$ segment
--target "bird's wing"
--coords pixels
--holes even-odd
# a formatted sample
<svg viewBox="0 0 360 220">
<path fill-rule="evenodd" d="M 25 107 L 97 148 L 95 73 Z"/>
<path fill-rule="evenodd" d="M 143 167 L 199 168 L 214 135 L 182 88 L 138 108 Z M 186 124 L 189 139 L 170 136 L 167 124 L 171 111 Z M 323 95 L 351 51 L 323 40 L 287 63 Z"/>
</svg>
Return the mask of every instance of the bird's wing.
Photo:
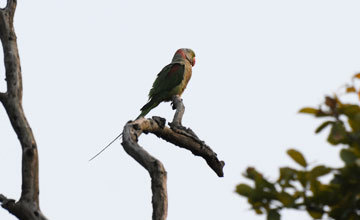
<svg viewBox="0 0 360 220">
<path fill-rule="evenodd" d="M 174 88 L 180 84 L 184 78 L 185 66 L 184 64 L 178 63 L 173 63 L 164 67 L 159 74 L 158 74 L 156 79 L 153 84 L 152 88 L 149 93 L 149 99 L 155 96 L 164 92 L 169 92 Z"/>
</svg>

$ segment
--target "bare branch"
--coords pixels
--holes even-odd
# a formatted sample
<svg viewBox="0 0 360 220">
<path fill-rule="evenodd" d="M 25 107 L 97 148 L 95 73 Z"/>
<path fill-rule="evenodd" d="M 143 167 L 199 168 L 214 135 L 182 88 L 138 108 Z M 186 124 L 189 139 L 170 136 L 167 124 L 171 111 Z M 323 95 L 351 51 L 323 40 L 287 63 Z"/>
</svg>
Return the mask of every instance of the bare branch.
<svg viewBox="0 0 360 220">
<path fill-rule="evenodd" d="M 6 93 L 1 93 L 0 91 L 0 102 L 4 102 L 4 101 L 6 97 Z"/>
<path fill-rule="evenodd" d="M 9 199 L 3 195 L 1 193 L 0 196 L 0 202 L 2 207 L 7 210 L 11 213 L 11 210 L 13 210 L 15 206 L 15 200 L 11 199 Z"/>
<path fill-rule="evenodd" d="M 13 22 L 16 5 L 16 1 L 12 0 L 9 0 L 7 5 L 5 9 L 0 11 L 0 37 L 3 47 L 5 67 L 6 73 L 7 89 L 7 93 L 11 96 L 17 96 L 20 100 L 22 97 L 22 81 L 20 61 L 17 44 L 15 31 L 13 26 Z"/>
<path fill-rule="evenodd" d="M 154 117 L 151 119 L 139 119 L 133 122 L 128 123 L 127 125 L 135 126 L 136 132 L 137 130 L 136 137 L 137 138 L 143 133 L 152 133 L 161 138 L 179 147 L 184 148 L 192 152 L 194 155 L 203 157 L 207 163 L 210 167 L 219 177 L 223 177 L 223 168 L 225 164 L 224 161 L 221 161 L 217 158 L 217 154 L 213 150 L 197 137 L 195 133 L 189 128 L 179 127 L 174 126 L 170 123 L 171 128 L 165 126 L 165 119 L 158 117 Z"/>
<path fill-rule="evenodd" d="M 137 143 L 137 137 L 142 133 L 136 128 L 138 124 L 129 123 L 125 125 L 123 133 L 123 142 L 122 144 L 126 152 L 131 156 L 146 169 L 147 169 L 151 177 L 151 186 L 153 194 L 152 200 L 153 208 L 153 220 L 165 220 L 167 216 L 167 208 L 168 204 L 167 195 L 167 186 L 166 184 L 167 174 L 161 162 L 152 156 L 139 145 Z M 149 121 L 145 119 L 141 118 L 136 121 L 141 124 Z"/>
<path fill-rule="evenodd" d="M 165 220 L 167 215 L 167 203 L 168 205 L 166 186 L 166 172 L 161 162 L 152 156 L 143 148 L 137 143 L 139 136 L 143 133 L 152 133 L 161 138 L 182 148 L 188 149 L 195 155 L 203 157 L 211 168 L 219 177 L 223 177 L 223 168 L 225 164 L 223 161 L 219 161 L 215 152 L 196 136 L 196 134 L 190 129 L 181 126 L 181 119 L 184 112 L 184 107 L 180 98 L 175 98 L 173 103 L 177 110 L 172 123 L 170 123 L 170 128 L 165 126 L 165 119 L 158 117 L 154 117 L 151 119 L 140 118 L 135 121 L 131 121 L 126 124 L 123 131 L 123 140 L 122 144 L 126 152 L 131 156 L 146 169 L 147 169 L 151 177 L 153 197 L 152 199 L 153 207 L 153 220 Z"/>
<path fill-rule="evenodd" d="M 17 0 L 7 0 L 7 4 L 5 8 L 3 9 L 8 11 L 10 11 L 8 12 L 14 13 L 16 8 L 17 2 Z"/>
<path fill-rule="evenodd" d="M 182 122 L 182 118 L 185 110 L 185 106 L 183 104 L 182 99 L 178 96 L 174 96 L 172 101 L 173 109 L 176 109 L 176 111 L 174 115 L 173 121 L 172 123 L 177 126 L 181 126 Z"/>
<path fill-rule="evenodd" d="M 0 99 L 7 113 L 13 128 L 16 133 L 22 148 L 22 193 L 19 201 L 15 203 L 2 195 L 0 199 L 4 208 L 17 217 L 22 220 L 41 220 L 46 219 L 41 213 L 39 205 L 39 187 L 38 164 L 38 154 L 36 142 L 29 124 L 25 116 L 22 105 L 22 78 L 20 61 L 15 33 L 13 23 L 17 0 L 8 0 L 6 8 L 0 11 L 0 37 L 3 47 L 7 86 L 7 94 L 1 93 L 0 95 Z"/>
<path fill-rule="evenodd" d="M 15 203 L 15 200 L 11 199 L 9 199 L 3 195 L 1 193 L 0 195 L 0 202 L 2 207 L 15 216 L 19 219 L 24 220 L 28 219 L 31 220 L 46 220 L 46 217 L 41 214 L 43 213 L 40 212 L 35 204 L 31 204 L 21 201 Z"/>
</svg>

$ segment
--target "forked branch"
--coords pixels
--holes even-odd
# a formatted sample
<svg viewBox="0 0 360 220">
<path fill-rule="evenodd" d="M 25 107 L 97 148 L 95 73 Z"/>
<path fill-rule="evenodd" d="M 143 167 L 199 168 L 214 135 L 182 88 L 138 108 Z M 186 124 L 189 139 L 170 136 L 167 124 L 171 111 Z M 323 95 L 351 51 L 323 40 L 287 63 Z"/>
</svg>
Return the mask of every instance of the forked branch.
<svg viewBox="0 0 360 220">
<path fill-rule="evenodd" d="M 135 121 L 130 121 L 125 125 L 123 133 L 123 140 L 122 144 L 126 152 L 131 156 L 146 169 L 147 169 L 151 177 L 152 188 L 153 196 L 152 200 L 153 206 L 153 220 L 165 220 L 167 215 L 167 206 L 168 202 L 167 197 L 166 176 L 166 172 L 163 165 L 159 160 L 152 156 L 143 148 L 137 143 L 139 136 L 143 133 L 152 133 L 161 138 L 177 146 L 191 151 L 194 155 L 203 157 L 212 170 L 220 177 L 223 177 L 223 172 L 224 162 L 218 159 L 216 153 L 211 150 L 204 142 L 200 140 L 192 130 L 181 125 L 181 120 L 184 113 L 184 106 L 181 99 L 178 97 L 174 97 L 173 104 L 176 109 L 176 111 L 173 122 L 169 123 L 170 127 L 165 126 L 165 119 L 158 117 L 154 117 L 150 119 L 141 118 Z"/>
<path fill-rule="evenodd" d="M 22 149 L 22 190 L 20 200 L 15 203 L 15 200 L 6 198 L 5 196 L 0 194 L 0 205 L 21 220 L 42 220 L 46 219 L 40 211 L 39 200 L 39 187 L 38 164 L 38 154 L 36 142 L 29 124 L 25 116 L 22 105 L 22 79 L 20 62 L 15 31 L 14 30 L 13 21 L 17 0 L 8 0 L 6 7 L 0 10 L 0 37 L 3 47 L 7 86 L 7 90 L 6 93 L 0 93 L 0 100 L 4 107 L 10 120 L 12 126 L 20 142 Z"/>
</svg>

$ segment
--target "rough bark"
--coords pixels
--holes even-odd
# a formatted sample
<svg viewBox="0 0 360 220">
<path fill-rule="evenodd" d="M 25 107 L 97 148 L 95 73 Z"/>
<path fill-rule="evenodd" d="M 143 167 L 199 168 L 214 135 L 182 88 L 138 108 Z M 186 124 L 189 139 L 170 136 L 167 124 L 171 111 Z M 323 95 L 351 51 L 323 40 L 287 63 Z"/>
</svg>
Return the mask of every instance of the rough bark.
<svg viewBox="0 0 360 220">
<path fill-rule="evenodd" d="M 181 99 L 176 96 L 173 100 L 173 108 L 176 108 L 176 112 L 172 123 L 169 123 L 170 127 L 165 126 L 165 119 L 158 117 L 154 117 L 150 119 L 140 118 L 134 121 L 129 121 L 125 126 L 123 132 L 123 140 L 122 144 L 126 152 L 145 168 L 149 172 L 151 179 L 151 186 L 153 194 L 152 202 L 153 204 L 153 220 L 165 220 L 167 215 L 167 207 L 168 203 L 166 181 L 166 172 L 164 167 L 160 161 L 152 156 L 143 148 L 137 143 L 139 136 L 143 133 L 152 133 L 161 138 L 177 146 L 191 151 L 195 155 L 203 157 L 211 168 L 219 177 L 223 177 L 223 168 L 225 163 L 217 158 L 217 154 L 210 149 L 204 142 L 200 140 L 192 130 L 181 125 L 182 117 L 185 109 Z"/>
<path fill-rule="evenodd" d="M 3 208 L 4 208 L 21 220 L 44 220 L 46 219 L 40 210 L 39 201 L 39 184 L 38 161 L 38 156 L 37 145 L 33 134 L 29 124 L 25 116 L 22 105 L 22 80 L 21 69 L 16 36 L 13 24 L 14 15 L 17 2 L 16 0 L 8 0 L 6 8 L 0 9 L 0 37 L 3 48 L 5 69 L 6 73 L 7 89 L 6 93 L 0 93 L 0 100 L 6 111 L 12 126 L 17 135 L 17 136 L 22 148 L 22 190 L 20 199 L 16 202 L 0 194 L 0 202 Z"/>
</svg>

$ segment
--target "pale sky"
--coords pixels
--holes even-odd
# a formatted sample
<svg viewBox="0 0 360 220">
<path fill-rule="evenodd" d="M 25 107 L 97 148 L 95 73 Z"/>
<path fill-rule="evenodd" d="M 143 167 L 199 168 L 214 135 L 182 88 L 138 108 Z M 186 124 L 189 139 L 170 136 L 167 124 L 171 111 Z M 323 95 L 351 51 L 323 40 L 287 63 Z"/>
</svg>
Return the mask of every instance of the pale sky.
<svg viewBox="0 0 360 220">
<path fill-rule="evenodd" d="M 36 1 L 18 1 L 15 23 L 22 65 L 24 89 L 23 106 L 37 141 L 40 159 L 40 202 L 43 213 L 51 220 L 74 219 L 152 219 L 150 178 L 147 172 L 124 151 L 119 141 L 92 162 L 87 161 L 120 132 L 127 121 L 135 118 L 146 101 L 148 92 L 158 72 L 170 62 L 175 50 L 184 47 L 192 48 L 197 56 L 197 63 L 193 69 L 193 76 L 182 97 L 186 108 L 183 125 L 191 128 L 225 161 L 225 178 L 218 178 L 203 159 L 149 134 L 140 137 L 140 144 L 150 153 L 162 161 L 168 173 L 169 220 L 193 219 L 262 220 L 267 217 L 255 215 L 244 198 L 234 193 L 235 185 L 246 181 L 242 174 L 248 166 L 254 166 L 272 180 L 278 178 L 278 167 L 288 165 L 298 167 L 286 154 L 287 148 L 295 148 L 301 151 L 312 165 L 323 164 L 338 166 L 342 164 L 338 156 L 339 147 L 330 147 L 326 142 L 326 131 L 316 136 L 313 131 L 322 121 L 296 112 L 304 106 L 317 106 L 322 102 L 324 95 L 333 93 L 355 73 L 360 72 L 360 28 L 359 1 L 311 0 L 295 1 L 283 0 L 163 1 L 129 0 L 125 1 L 63 0 L 40 0 Z M 0 193 L 17 200 L 20 196 L 21 180 L 21 147 L 1 105 L 0 110 Z M 149 113 L 149 117 L 156 115 L 171 120 L 174 112 L 168 103 L 164 103 Z M 284 211 L 282 219 L 305 220 L 310 218 L 305 212 Z M 12 220 L 16 219 L 5 210 L 0 208 L 0 220 Z M 5 91 L 5 80 L 0 80 L 0 91 Z M 0 78 L 4 78 L 4 68 L 0 66 Z"/>
</svg>

